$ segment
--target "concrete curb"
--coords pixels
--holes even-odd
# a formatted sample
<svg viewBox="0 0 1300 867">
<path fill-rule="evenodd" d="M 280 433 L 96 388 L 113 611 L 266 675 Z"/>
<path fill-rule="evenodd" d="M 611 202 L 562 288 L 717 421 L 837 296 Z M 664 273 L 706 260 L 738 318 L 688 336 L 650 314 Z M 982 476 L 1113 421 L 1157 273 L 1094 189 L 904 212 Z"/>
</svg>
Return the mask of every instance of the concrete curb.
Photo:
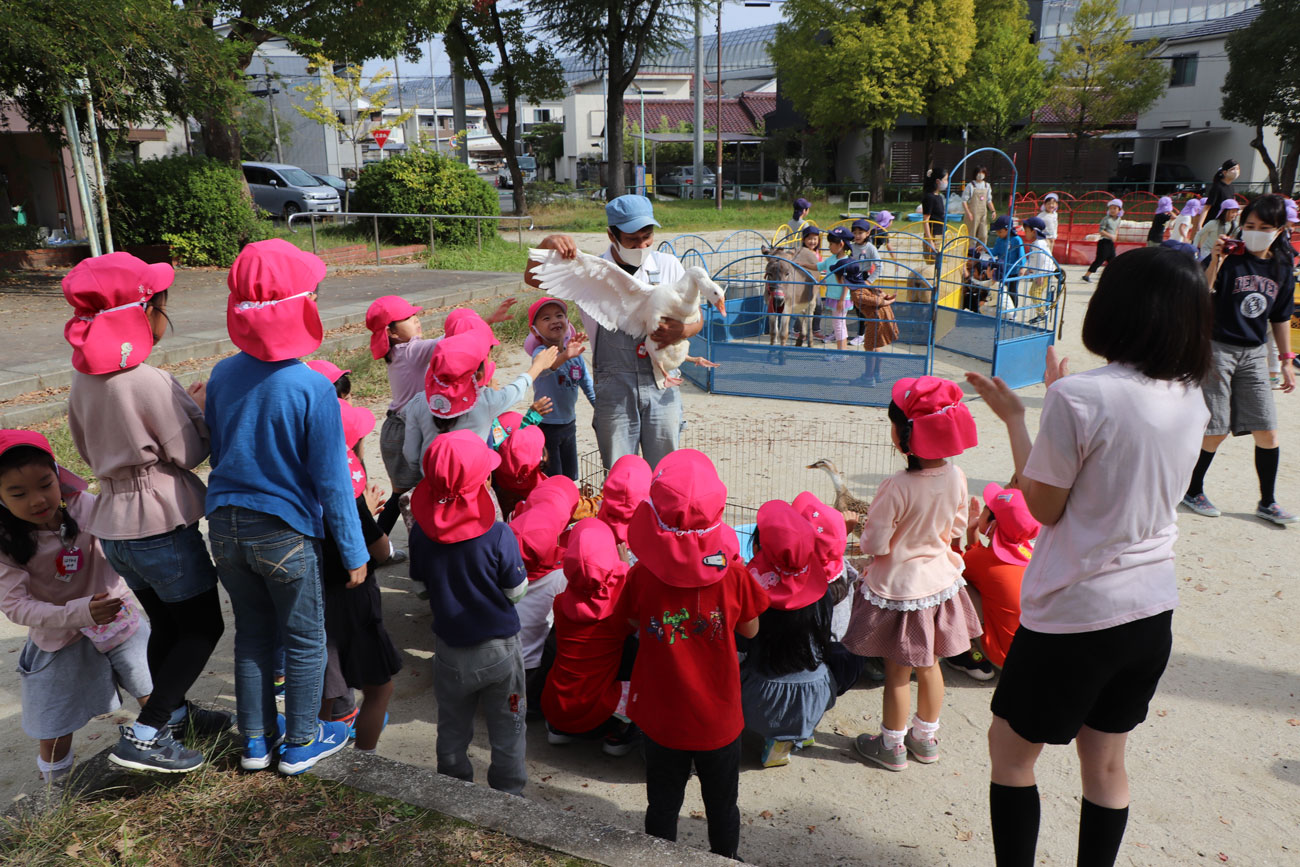
<svg viewBox="0 0 1300 867">
<path fill-rule="evenodd" d="M 736 862 L 713 854 L 596 821 L 578 814 L 438 774 L 434 771 L 348 749 L 319 763 L 309 774 L 375 795 L 392 798 L 569 855 L 614 867 L 722 867 Z M 128 795 L 138 790 L 140 782 L 156 783 L 154 778 L 126 771 L 108 761 L 110 746 L 78 764 L 65 782 L 39 788 L 11 803 L 2 815 L 8 819 L 39 818 L 57 811 L 68 799 L 115 791 Z"/>
<path fill-rule="evenodd" d="M 213 363 L 175 374 L 184 385 L 206 378 L 216 361 L 237 351 L 224 328 L 191 333 L 181 337 L 167 339 L 150 356 L 150 362 L 159 366 L 211 358 Z M 71 384 L 73 368 L 66 361 L 54 366 L 46 361 L 0 370 L 0 401 L 45 389 L 66 388 Z M 451 307 L 483 301 L 528 291 L 519 278 L 509 281 L 485 282 L 460 289 L 407 293 L 406 297 L 414 304 L 428 308 Z M 66 398 L 60 397 L 49 401 L 0 408 L 0 428 L 22 428 L 66 414 Z M 348 304 L 321 309 L 321 320 L 325 332 L 364 323 L 367 304 Z M 319 351 L 328 352 L 361 347 L 369 342 L 369 331 L 325 338 Z"/>
</svg>

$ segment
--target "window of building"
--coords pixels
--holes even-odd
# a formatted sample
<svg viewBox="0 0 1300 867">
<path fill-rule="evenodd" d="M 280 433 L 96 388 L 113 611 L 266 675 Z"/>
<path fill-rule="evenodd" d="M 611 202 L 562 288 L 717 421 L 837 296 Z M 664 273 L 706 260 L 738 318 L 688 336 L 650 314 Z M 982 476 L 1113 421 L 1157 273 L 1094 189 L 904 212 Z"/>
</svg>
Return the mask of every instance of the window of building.
<svg viewBox="0 0 1300 867">
<path fill-rule="evenodd" d="M 1171 58 L 1171 74 L 1170 87 L 1195 86 L 1198 55 L 1194 54 L 1176 55 Z"/>
<path fill-rule="evenodd" d="M 534 123 L 549 123 L 551 120 L 551 110 L 539 108 L 534 110 Z"/>
</svg>

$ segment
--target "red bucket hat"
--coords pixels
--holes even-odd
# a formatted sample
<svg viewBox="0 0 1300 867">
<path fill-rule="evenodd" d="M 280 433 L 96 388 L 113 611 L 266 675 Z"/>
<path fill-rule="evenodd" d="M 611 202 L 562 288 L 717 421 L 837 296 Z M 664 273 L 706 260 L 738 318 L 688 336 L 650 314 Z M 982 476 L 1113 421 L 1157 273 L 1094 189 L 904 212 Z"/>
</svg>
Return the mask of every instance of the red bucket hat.
<svg viewBox="0 0 1300 867">
<path fill-rule="evenodd" d="M 435 542 L 452 543 L 475 538 L 487 532 L 495 521 L 496 510 L 494 500 L 485 483 L 500 462 L 500 457 L 470 430 L 457 430 L 437 436 L 423 457 L 422 465 L 424 476 L 412 494 L 411 503 L 412 514 L 423 531 Z"/>
<path fill-rule="evenodd" d="M 457 308 L 449 313 L 444 323 L 444 334 L 449 337 L 471 332 L 482 334 L 487 340 L 490 348 L 500 345 L 500 341 L 496 336 L 491 326 L 476 312 L 468 308 Z"/>
<path fill-rule="evenodd" d="M 640 455 L 625 455 L 615 462 L 608 475 L 602 490 L 603 497 L 596 517 L 610 527 L 618 544 L 627 544 L 627 527 L 638 505 L 648 498 L 652 474 L 651 466 Z"/>
<path fill-rule="evenodd" d="M 891 389 L 891 399 L 901 409 L 912 424 L 909 446 L 911 453 L 922 459 L 941 459 L 955 456 L 978 444 L 976 425 L 968 407 L 963 403 L 963 393 L 959 385 L 953 381 L 931 376 L 899 379 Z"/>
<path fill-rule="evenodd" d="M 756 529 L 759 549 L 749 564 L 749 571 L 768 594 L 772 607 L 781 610 L 798 610 L 818 601 L 827 591 L 816 552 L 816 534 L 812 525 L 791 505 L 778 499 L 763 504 L 757 512 Z"/>
<path fill-rule="evenodd" d="M 387 329 L 392 323 L 406 319 L 421 312 L 423 308 L 412 304 L 400 296 L 390 295 L 375 299 L 368 308 L 365 320 L 367 328 L 371 331 L 370 347 L 372 355 L 376 360 L 384 358 L 391 348 Z"/>
<path fill-rule="evenodd" d="M 536 317 L 542 308 L 548 304 L 557 304 L 563 306 L 567 314 L 568 309 L 566 301 L 550 296 L 542 296 L 533 302 L 528 311 L 528 321 L 529 329 L 524 346 L 524 350 L 530 357 L 543 342 L 537 335 L 533 327 Z M 569 321 L 563 343 L 565 345 L 576 336 L 577 332 L 572 323 Z"/>
<path fill-rule="evenodd" d="M 983 498 L 995 521 L 990 542 L 994 554 L 1004 563 L 1016 566 L 1026 566 L 1033 553 L 1033 541 L 1041 530 L 1041 524 L 1031 515 L 1023 493 L 1017 489 L 1003 488 L 995 483 L 990 483 L 983 489 Z"/>
<path fill-rule="evenodd" d="M 827 505 L 812 493 L 804 491 L 795 498 L 792 505 L 811 526 L 815 532 L 815 557 L 827 584 L 836 580 L 844 573 L 844 557 L 847 541 L 847 531 L 842 513 Z"/>
<path fill-rule="evenodd" d="M 330 362 L 322 359 L 318 359 L 305 362 L 308 367 L 325 377 L 332 384 L 336 383 L 344 375 L 349 374 L 353 371 L 342 369 Z"/>
<path fill-rule="evenodd" d="M 342 417 L 345 444 L 351 449 L 373 431 L 376 425 L 376 418 L 372 411 L 364 407 L 358 407 L 341 398 L 338 401 Z"/>
<path fill-rule="evenodd" d="M 148 357 L 154 344 L 154 336 L 146 314 L 146 302 L 156 293 L 167 289 L 174 282 L 174 270 L 169 263 L 149 264 L 128 253 L 119 252 L 82 260 L 61 280 L 64 297 L 74 309 L 74 314 L 65 325 L 64 336 L 73 349 L 72 364 L 78 371 L 89 374 L 105 374 L 137 366 Z"/>
<path fill-rule="evenodd" d="M 326 274 L 326 264 L 318 257 L 304 251 L 281 239 L 271 239 L 246 245 L 231 266 L 228 276 L 227 328 L 232 341 L 241 351 L 266 362 L 282 361 L 307 355 L 319 348 L 324 333 L 315 300 L 311 297 Z"/>
<path fill-rule="evenodd" d="M 466 333 L 461 335 L 443 338 L 435 347 L 425 379 L 425 392 L 431 412 L 438 418 L 455 418 L 471 410 L 477 401 L 480 380 L 476 376 L 479 367 L 486 363 L 490 347 L 478 333 Z M 486 369 L 482 382 L 488 381 L 489 375 Z"/>
<path fill-rule="evenodd" d="M 527 579 L 530 583 L 536 581 L 561 567 L 564 549 L 559 542 L 560 533 L 566 525 L 568 516 L 556 509 L 535 507 L 513 517 L 510 526 L 516 537 L 527 574 Z"/>
<path fill-rule="evenodd" d="M 555 598 L 554 606 L 573 620 L 581 622 L 592 622 L 604 619 L 614 608 L 624 586 L 629 567 L 618 555 L 614 535 L 608 526 L 596 518 L 583 518 L 570 529 L 562 563 L 567 583 L 566 589 Z"/>
<path fill-rule="evenodd" d="M 660 461 L 651 483 L 648 498 L 637 507 L 628 527 L 628 542 L 633 554 L 660 580 L 672 586 L 694 588 L 710 585 L 720 580 L 739 553 L 739 542 L 733 529 L 722 521 L 726 498 L 726 489 L 709 458 L 701 452 L 691 449 L 680 449 L 670 453 Z"/>
<path fill-rule="evenodd" d="M 519 430 L 524 418 L 522 414 L 514 411 L 509 411 L 500 414 L 497 419 L 498 422 L 508 436 Z"/>
<path fill-rule="evenodd" d="M 568 524 L 580 500 L 580 495 L 575 483 L 566 477 L 562 476 L 543 477 L 524 500 L 517 505 L 514 513 L 516 517 L 534 508 L 543 508 L 563 517 L 564 521 L 561 530 Z"/>
<path fill-rule="evenodd" d="M 540 470 L 545 444 L 544 435 L 539 426 L 529 426 L 510 434 L 497 450 L 501 458 L 501 464 L 494 473 L 494 482 L 502 488 L 515 493 L 530 492 L 543 479 L 547 478 Z"/>
<path fill-rule="evenodd" d="M 54 453 L 46 437 L 34 431 L 15 429 L 0 429 L 0 456 L 14 448 L 26 446 L 38 448 L 55 458 Z M 61 490 L 66 494 L 85 491 L 89 485 L 85 480 L 58 464 L 55 459 Z"/>
</svg>

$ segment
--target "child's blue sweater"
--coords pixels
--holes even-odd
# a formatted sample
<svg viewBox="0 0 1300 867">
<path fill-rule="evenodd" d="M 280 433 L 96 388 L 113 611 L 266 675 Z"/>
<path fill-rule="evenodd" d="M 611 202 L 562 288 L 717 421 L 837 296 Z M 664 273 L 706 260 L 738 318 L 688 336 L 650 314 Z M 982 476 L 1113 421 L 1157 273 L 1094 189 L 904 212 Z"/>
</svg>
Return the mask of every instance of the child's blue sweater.
<svg viewBox="0 0 1300 867">
<path fill-rule="evenodd" d="M 208 515 L 223 506 L 236 506 L 278 517 L 303 535 L 324 539 L 324 523 L 328 524 L 347 568 L 363 567 L 369 559 L 361 531 L 349 473 L 340 411 L 333 385 L 299 361 L 264 362 L 242 352 L 217 364 L 208 383 L 204 414 L 210 430 L 211 467 L 205 506 Z"/>
</svg>

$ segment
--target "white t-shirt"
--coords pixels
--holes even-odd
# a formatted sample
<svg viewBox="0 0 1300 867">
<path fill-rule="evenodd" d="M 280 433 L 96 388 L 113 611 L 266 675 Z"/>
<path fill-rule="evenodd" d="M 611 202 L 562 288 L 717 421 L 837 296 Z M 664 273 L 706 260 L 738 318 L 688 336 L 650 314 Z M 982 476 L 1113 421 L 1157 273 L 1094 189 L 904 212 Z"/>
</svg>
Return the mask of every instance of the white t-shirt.
<svg viewBox="0 0 1300 867">
<path fill-rule="evenodd" d="M 1058 213 L 1044 210 L 1040 210 L 1037 216 L 1042 219 L 1045 225 L 1046 233 L 1045 237 L 1049 240 L 1053 240 L 1057 237 L 1058 231 Z"/>
<path fill-rule="evenodd" d="M 1072 633 L 1102 630 L 1173 609 L 1178 604 L 1173 545 L 1177 537 L 1176 510 L 1195 465 L 1209 414 L 1199 387 L 1149 379 L 1128 366 L 1116 363 L 1058 380 L 1047 392 L 1038 432 L 1024 475 L 1044 484 L 1071 489 L 1059 522 L 1043 528 L 1023 580 L 1021 623 L 1029 629 L 1049 633 Z"/>
</svg>

